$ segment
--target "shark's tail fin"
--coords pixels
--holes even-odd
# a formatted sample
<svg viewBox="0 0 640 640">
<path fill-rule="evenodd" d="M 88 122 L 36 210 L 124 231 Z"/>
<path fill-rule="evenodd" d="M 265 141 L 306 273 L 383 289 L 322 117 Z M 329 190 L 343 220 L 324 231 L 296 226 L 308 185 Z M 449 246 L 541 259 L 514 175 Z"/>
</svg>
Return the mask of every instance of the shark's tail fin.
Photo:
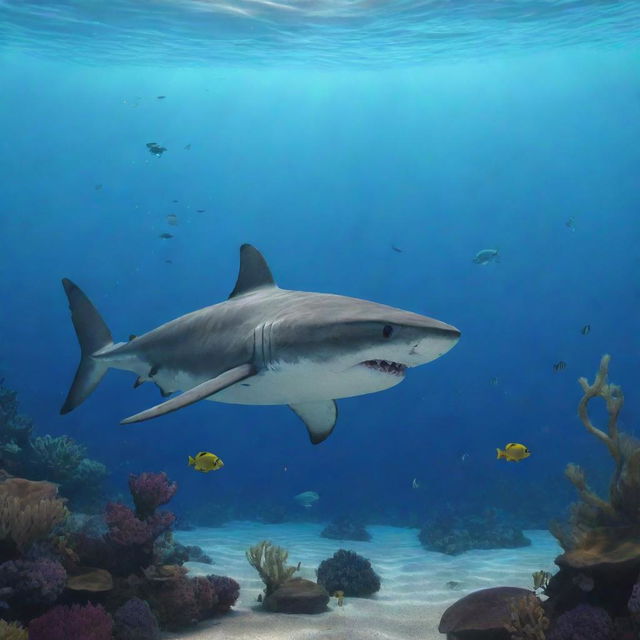
<svg viewBox="0 0 640 640">
<path fill-rule="evenodd" d="M 97 310 L 80 288 L 68 279 L 63 279 L 62 283 L 69 301 L 72 320 L 81 347 L 81 360 L 71 387 L 60 413 L 65 414 L 77 407 L 93 392 L 108 369 L 107 365 L 92 357 L 97 351 L 114 343 L 110 331 Z"/>
</svg>

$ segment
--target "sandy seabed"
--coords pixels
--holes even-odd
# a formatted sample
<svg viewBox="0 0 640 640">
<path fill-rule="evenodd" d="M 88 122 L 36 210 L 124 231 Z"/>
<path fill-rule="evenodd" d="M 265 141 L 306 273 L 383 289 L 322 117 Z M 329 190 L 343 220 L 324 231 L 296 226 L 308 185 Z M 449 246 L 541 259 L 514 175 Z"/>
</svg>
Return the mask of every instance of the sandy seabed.
<svg viewBox="0 0 640 640">
<path fill-rule="evenodd" d="M 367 526 L 373 538 L 370 542 L 339 541 L 322 538 L 319 534 L 324 525 L 308 523 L 289 523 L 270 525 L 252 522 L 232 522 L 220 528 L 204 528 L 176 533 L 176 539 L 184 544 L 201 546 L 214 560 L 214 566 L 197 563 L 187 563 L 191 576 L 213 573 L 233 577 L 241 584 L 240 597 L 232 612 L 199 625 L 186 633 L 163 635 L 166 639 L 224 640 L 445 640 L 437 630 L 440 617 L 447 607 L 465 594 L 478 589 L 504 585 L 531 588 L 531 572 L 538 570 L 553 571 L 553 559 L 561 550 L 548 531 L 525 531 L 533 545 L 521 549 L 473 551 L 457 556 L 449 556 L 424 550 L 417 539 L 418 530 L 384 526 Z M 289 564 L 301 563 L 299 576 L 315 580 L 315 570 L 321 561 L 341 548 L 353 550 L 369 559 L 382 580 L 381 591 L 369 598 L 346 598 L 343 607 L 338 607 L 333 597 L 326 613 L 315 615 L 293 615 L 269 613 L 262 610 L 256 599 L 264 586 L 245 558 L 245 549 L 264 539 L 289 549 Z"/>
</svg>

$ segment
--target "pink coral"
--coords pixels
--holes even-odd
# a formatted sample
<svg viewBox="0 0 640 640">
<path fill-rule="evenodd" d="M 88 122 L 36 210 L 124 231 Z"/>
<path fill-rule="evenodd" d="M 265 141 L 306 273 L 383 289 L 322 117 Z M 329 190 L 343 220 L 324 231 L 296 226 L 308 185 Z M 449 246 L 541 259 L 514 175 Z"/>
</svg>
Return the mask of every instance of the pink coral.
<svg viewBox="0 0 640 640">
<path fill-rule="evenodd" d="M 144 520 L 152 515 L 158 506 L 168 503 L 175 494 L 177 490 L 177 484 L 169 482 L 166 473 L 157 473 L 145 472 L 138 476 L 134 474 L 130 474 L 129 479 L 129 487 L 135 505 L 137 517 Z"/>
<path fill-rule="evenodd" d="M 111 640 L 113 624 L 112 619 L 102 606 L 98 605 L 87 604 L 86 606 L 76 605 L 70 606 L 56 606 L 43 615 L 31 621 L 29 625 L 29 640 Z"/>
</svg>

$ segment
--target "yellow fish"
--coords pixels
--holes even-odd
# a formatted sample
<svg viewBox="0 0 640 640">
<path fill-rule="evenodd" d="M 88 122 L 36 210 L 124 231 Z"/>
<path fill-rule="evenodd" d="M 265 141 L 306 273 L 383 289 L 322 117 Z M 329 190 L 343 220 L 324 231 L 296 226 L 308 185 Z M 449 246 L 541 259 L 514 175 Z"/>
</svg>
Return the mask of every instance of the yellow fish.
<svg viewBox="0 0 640 640">
<path fill-rule="evenodd" d="M 517 462 L 529 457 L 531 453 L 529 449 L 525 445 L 516 443 L 508 443 L 503 450 L 497 448 L 497 459 L 504 459 L 510 462 L 513 461 Z"/>
<path fill-rule="evenodd" d="M 222 468 L 224 465 L 223 461 L 213 453 L 201 451 L 201 452 L 197 453 L 195 457 L 189 456 L 188 461 L 189 466 L 193 466 L 195 470 L 205 473 Z"/>
</svg>

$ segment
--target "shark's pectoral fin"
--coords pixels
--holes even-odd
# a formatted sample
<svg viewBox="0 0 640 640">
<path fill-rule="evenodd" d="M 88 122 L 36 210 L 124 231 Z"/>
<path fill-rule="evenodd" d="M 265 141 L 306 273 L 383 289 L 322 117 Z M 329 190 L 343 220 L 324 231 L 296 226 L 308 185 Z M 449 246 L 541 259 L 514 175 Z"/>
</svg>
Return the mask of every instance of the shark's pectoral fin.
<svg viewBox="0 0 640 640">
<path fill-rule="evenodd" d="M 244 364 L 227 371 L 165 402 L 122 420 L 120 424 L 126 424 L 148 420 L 177 410 L 206 398 L 254 374 L 255 370 L 252 364 Z"/>
<path fill-rule="evenodd" d="M 302 403 L 289 406 L 302 420 L 306 425 L 312 444 L 317 444 L 325 440 L 332 432 L 335 426 L 337 419 L 337 403 L 333 400 L 326 401 Z"/>
</svg>

